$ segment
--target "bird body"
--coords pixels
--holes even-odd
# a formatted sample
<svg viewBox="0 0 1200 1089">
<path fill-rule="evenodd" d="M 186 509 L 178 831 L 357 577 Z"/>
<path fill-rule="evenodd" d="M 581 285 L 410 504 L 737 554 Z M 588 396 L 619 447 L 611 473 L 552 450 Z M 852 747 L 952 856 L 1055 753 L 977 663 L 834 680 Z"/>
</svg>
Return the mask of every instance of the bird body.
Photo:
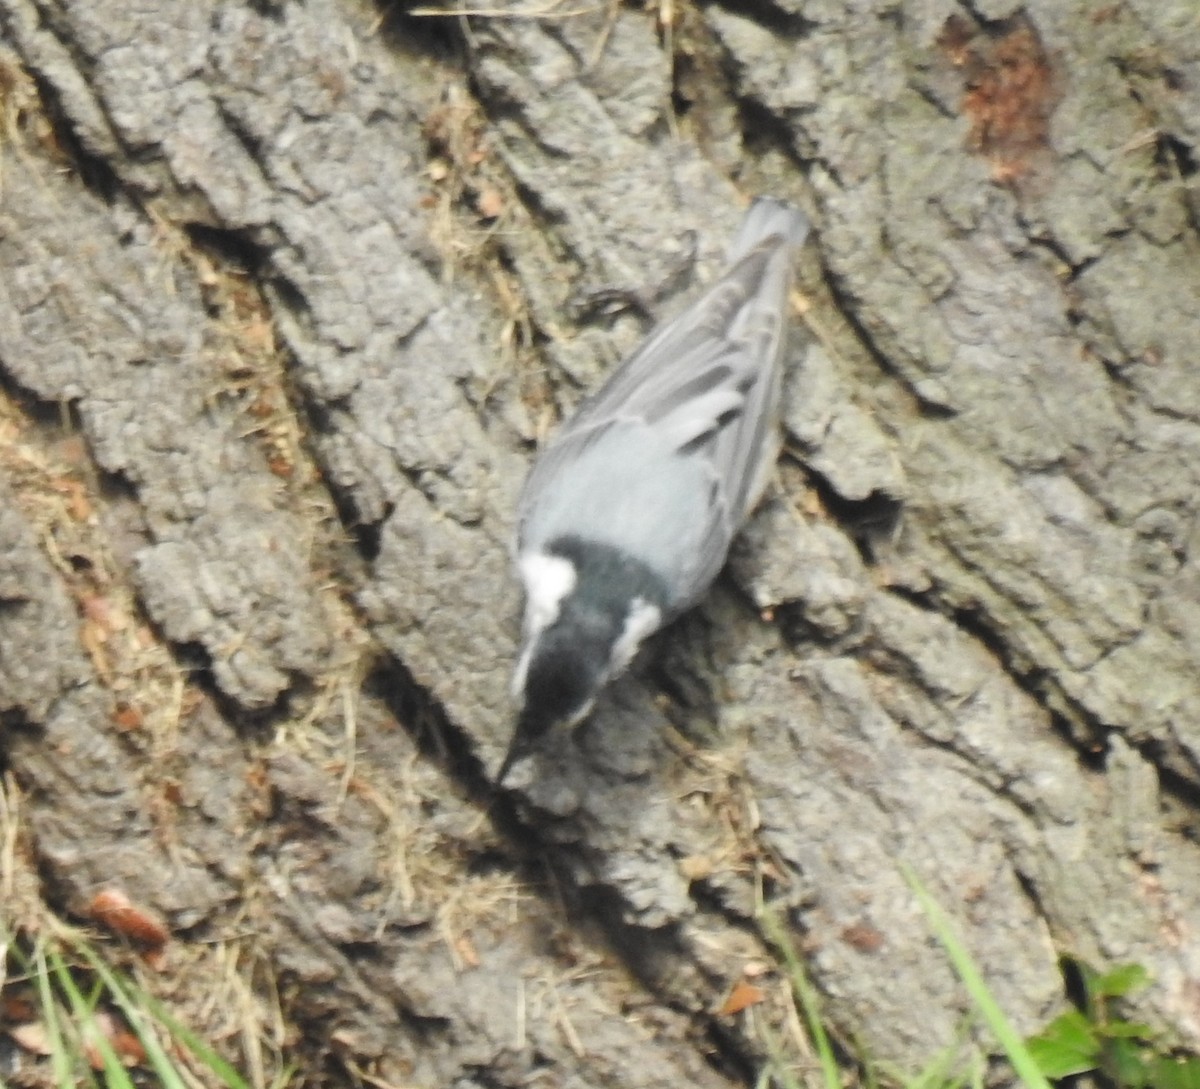
<svg viewBox="0 0 1200 1089">
<path fill-rule="evenodd" d="M 723 566 L 731 541 L 766 485 L 779 448 L 778 406 L 792 258 L 808 231 L 808 220 L 797 208 L 775 199 L 761 198 L 752 204 L 730 249 L 727 269 L 686 311 L 657 327 L 594 396 L 589 397 L 537 459 L 524 485 L 518 509 L 517 564 L 527 594 L 522 649 L 514 675 L 513 688 L 522 705 L 513 742 L 498 775 L 498 781 L 547 729 L 558 723 L 574 724 L 586 716 L 603 685 L 626 668 L 643 639 L 699 600 Z"/>
</svg>

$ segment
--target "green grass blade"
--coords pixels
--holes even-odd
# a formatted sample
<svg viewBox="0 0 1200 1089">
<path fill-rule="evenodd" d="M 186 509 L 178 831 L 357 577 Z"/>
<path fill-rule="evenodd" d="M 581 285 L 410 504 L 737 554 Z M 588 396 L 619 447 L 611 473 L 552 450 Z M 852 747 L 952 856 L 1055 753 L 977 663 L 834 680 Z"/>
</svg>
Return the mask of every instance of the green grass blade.
<svg viewBox="0 0 1200 1089">
<path fill-rule="evenodd" d="M 59 1018 L 59 1006 L 50 977 L 43 943 L 40 939 L 35 948 L 32 972 L 37 984 L 41 1018 L 46 1028 L 54 1084 L 58 1086 L 70 1086 L 75 1084 L 76 1064 L 73 1060 Z"/>
<path fill-rule="evenodd" d="M 195 1033 L 176 1019 L 154 996 L 143 992 L 140 999 L 156 1020 L 166 1028 L 177 1041 L 181 1043 L 229 1089 L 251 1089 L 250 1084 L 239 1074 L 235 1068 L 218 1054 Z"/>
<path fill-rule="evenodd" d="M 785 1067 L 784 1048 L 773 1031 L 764 1021 L 760 1027 L 767 1049 L 769 1061 L 756 1080 L 756 1089 L 769 1089 L 773 1079 L 782 1085 L 783 1089 L 804 1089 L 792 1072 Z"/>
<path fill-rule="evenodd" d="M 152 1028 L 146 1024 L 146 1013 L 131 997 L 118 977 L 85 941 L 76 941 L 75 949 L 88 963 L 91 968 L 103 982 L 114 1002 L 122 1012 L 145 1050 L 149 1061 L 162 1083 L 164 1089 L 187 1089 L 186 1083 L 176 1068 L 175 1063 L 165 1052 Z"/>
<path fill-rule="evenodd" d="M 87 1040 L 96 1046 L 101 1058 L 106 1086 L 110 1089 L 134 1089 L 133 1083 L 109 1040 L 97 1021 L 93 1005 L 84 998 L 57 950 L 52 948 L 49 955 L 56 983 L 68 999 L 72 1012 Z M 90 1039 L 85 1035 L 90 1028 Z"/>
<path fill-rule="evenodd" d="M 775 912 L 765 909 L 759 914 L 767 939 L 781 952 L 787 967 L 792 988 L 801 1005 L 807 1028 L 820 1062 L 823 1083 L 826 1089 L 841 1089 L 842 1082 L 840 1069 L 830 1039 L 822 1021 L 819 996 L 809 980 L 786 930 Z"/>
<path fill-rule="evenodd" d="M 1111 997 L 1115 998 L 1126 997 L 1131 993 L 1147 986 L 1150 981 L 1150 974 L 1144 966 L 1135 962 L 1116 966 L 1108 971 L 1094 976 L 1090 982 L 1092 993 L 1098 997 Z"/>
<path fill-rule="evenodd" d="M 962 1042 L 959 1038 L 934 1055 L 924 1068 L 911 1078 L 896 1077 L 897 1082 L 904 1085 L 904 1089 L 960 1089 L 965 1083 L 965 1076 L 955 1076 L 956 1057 L 961 1047 Z"/>
<path fill-rule="evenodd" d="M 989 990 L 969 953 L 956 936 L 949 919 L 940 906 L 924 887 L 911 869 L 902 865 L 901 872 L 921 904 L 934 933 L 942 944 L 976 1008 L 994 1035 L 1020 1078 L 1028 1089 L 1051 1089 L 1049 1081 L 1045 1078 L 1025 1043 L 1001 1009 Z"/>
<path fill-rule="evenodd" d="M 1159 1057 L 1152 1060 L 1147 1068 L 1149 1083 L 1157 1089 L 1200 1089 L 1200 1059 L 1193 1058 L 1176 1060 L 1166 1057 Z"/>
</svg>

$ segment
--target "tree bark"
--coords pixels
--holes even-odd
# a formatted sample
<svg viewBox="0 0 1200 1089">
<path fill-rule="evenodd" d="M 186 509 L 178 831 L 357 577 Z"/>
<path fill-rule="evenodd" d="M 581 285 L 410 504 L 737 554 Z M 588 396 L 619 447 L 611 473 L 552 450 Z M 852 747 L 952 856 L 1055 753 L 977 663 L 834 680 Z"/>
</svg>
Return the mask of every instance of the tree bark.
<svg viewBox="0 0 1200 1089">
<path fill-rule="evenodd" d="M 874 1058 L 912 1069 L 958 1039 L 967 1000 L 900 870 L 909 866 L 947 911 L 1001 1004 L 1022 1031 L 1036 1030 L 1065 1002 L 1058 956 L 1144 964 L 1154 979 L 1133 1010 L 1182 1046 L 1200 1047 L 1200 824 L 1200 308 L 1200 28 L 1192 0 L 924 2 L 777 0 L 692 6 L 508 5 L 501 15 L 429 16 L 347 0 L 134 6 L 112 0 L 0 0 L 5 138 L 0 214 L 0 754 L 50 909 L 79 917 L 105 887 L 165 914 L 176 936 L 161 992 L 239 995 L 200 1027 L 219 1038 L 224 1015 L 264 1039 L 402 1085 L 730 1085 L 751 1078 L 789 1015 L 788 981 L 760 930 L 764 902 L 793 936 L 837 1026 Z M 487 787 L 513 724 L 508 686 L 521 610 L 508 552 L 515 496 L 534 444 L 647 330 L 639 314 L 605 305 L 626 292 L 668 314 L 713 275 L 748 194 L 793 198 L 812 213 L 779 476 L 707 602 L 661 637 L 576 737 L 551 744 L 496 798 Z M 744 1014 L 722 1008 L 739 980 L 759 988 Z"/>
</svg>

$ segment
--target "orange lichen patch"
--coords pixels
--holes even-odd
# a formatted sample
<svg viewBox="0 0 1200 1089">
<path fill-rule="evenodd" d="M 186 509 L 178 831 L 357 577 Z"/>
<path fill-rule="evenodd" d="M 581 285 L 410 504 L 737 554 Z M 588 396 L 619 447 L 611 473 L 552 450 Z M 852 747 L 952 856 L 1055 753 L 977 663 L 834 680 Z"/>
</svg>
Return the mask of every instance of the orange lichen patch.
<svg viewBox="0 0 1200 1089">
<path fill-rule="evenodd" d="M 885 936 L 875 928 L 865 923 L 859 922 L 846 927 L 841 931 L 841 939 L 861 953 L 874 953 L 883 947 L 886 942 Z"/>
<path fill-rule="evenodd" d="M 1011 184 L 1030 172 L 1038 155 L 1048 150 L 1050 120 L 1061 96 L 1058 80 L 1050 59 L 1033 25 L 1023 16 L 1006 21 L 998 32 L 983 30 L 954 15 L 944 25 L 938 43 L 955 67 L 963 69 L 966 83 L 961 110 L 972 121 L 968 145 L 991 162 L 993 179 L 1002 184 Z"/>
<path fill-rule="evenodd" d="M 145 717 L 142 711 L 138 706 L 124 700 L 117 700 L 111 712 L 111 719 L 120 731 L 127 732 L 141 729 L 145 723 Z"/>
</svg>

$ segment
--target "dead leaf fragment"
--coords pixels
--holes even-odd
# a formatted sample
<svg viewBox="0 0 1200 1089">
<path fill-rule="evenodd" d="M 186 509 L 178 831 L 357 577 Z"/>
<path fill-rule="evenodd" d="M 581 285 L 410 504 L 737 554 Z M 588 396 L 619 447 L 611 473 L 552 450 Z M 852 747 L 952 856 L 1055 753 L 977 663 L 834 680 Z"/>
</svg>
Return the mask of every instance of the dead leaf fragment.
<svg viewBox="0 0 1200 1089">
<path fill-rule="evenodd" d="M 721 1016 L 731 1016 L 765 1000 L 765 992 L 757 986 L 742 980 L 735 984 L 716 1015 Z"/>
<path fill-rule="evenodd" d="M 480 958 L 475 946 L 467 935 L 460 935 L 455 939 L 454 948 L 466 968 L 477 968 L 480 963 Z"/>
<path fill-rule="evenodd" d="M 148 947 L 157 948 L 165 944 L 170 934 L 166 924 L 157 914 L 148 909 L 136 905 L 120 890 L 111 888 L 100 891 L 92 900 L 87 911 L 87 916 L 117 934 Z"/>
<path fill-rule="evenodd" d="M 48 1031 L 42 1021 L 34 1021 L 9 1027 L 7 1032 L 11 1039 L 22 1049 L 35 1055 L 42 1056 L 49 1056 L 52 1052 Z"/>
<path fill-rule="evenodd" d="M 703 880 L 712 874 L 714 870 L 713 862 L 707 855 L 697 854 L 684 857 L 679 860 L 678 867 L 681 875 L 689 881 Z"/>
<path fill-rule="evenodd" d="M 477 207 L 481 216 L 488 219 L 498 218 L 504 210 L 504 198 L 497 188 L 489 186 L 482 189 L 477 200 Z"/>
<path fill-rule="evenodd" d="M 118 1058 L 126 1067 L 146 1064 L 147 1056 L 146 1051 L 138 1038 L 113 1014 L 100 1010 L 93 1015 L 88 1039 L 84 1043 L 84 1049 L 89 1064 L 93 1070 L 100 1071 L 106 1068 L 103 1052 L 95 1040 L 96 1033 L 103 1035 Z"/>
</svg>

